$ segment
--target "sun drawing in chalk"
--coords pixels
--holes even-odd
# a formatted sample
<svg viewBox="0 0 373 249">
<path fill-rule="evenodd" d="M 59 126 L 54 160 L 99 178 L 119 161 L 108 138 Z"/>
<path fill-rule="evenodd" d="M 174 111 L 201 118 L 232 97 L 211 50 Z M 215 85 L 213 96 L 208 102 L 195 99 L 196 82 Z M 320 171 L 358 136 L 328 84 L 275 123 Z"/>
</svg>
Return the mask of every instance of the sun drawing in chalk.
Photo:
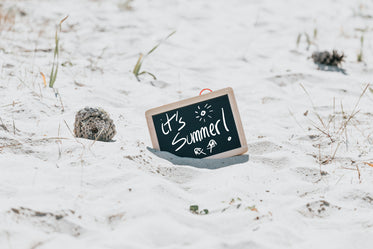
<svg viewBox="0 0 373 249">
<path fill-rule="evenodd" d="M 202 121 L 206 122 L 206 118 L 212 118 L 212 116 L 210 115 L 213 111 L 214 110 L 210 109 L 212 106 L 208 104 L 205 104 L 202 108 L 198 105 L 197 108 L 199 109 L 195 111 L 196 115 L 196 118 L 200 121 L 204 120 Z"/>
</svg>

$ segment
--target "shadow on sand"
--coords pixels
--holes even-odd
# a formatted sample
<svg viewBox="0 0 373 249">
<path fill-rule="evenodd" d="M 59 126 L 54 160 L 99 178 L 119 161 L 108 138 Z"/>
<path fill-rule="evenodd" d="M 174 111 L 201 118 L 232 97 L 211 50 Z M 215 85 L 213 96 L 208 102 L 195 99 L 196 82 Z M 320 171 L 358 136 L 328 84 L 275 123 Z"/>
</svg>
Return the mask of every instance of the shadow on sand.
<svg viewBox="0 0 373 249">
<path fill-rule="evenodd" d="M 330 66 L 322 64 L 316 63 L 318 67 L 318 70 L 334 72 L 339 72 L 345 75 L 347 75 L 347 73 L 345 69 L 335 66 Z"/>
<path fill-rule="evenodd" d="M 219 159 L 200 159 L 183 157 L 179 157 L 168 152 L 164 151 L 159 151 L 149 147 L 146 148 L 155 155 L 172 163 L 175 165 L 185 165 L 192 166 L 198 168 L 213 169 L 217 169 L 225 167 L 236 164 L 244 163 L 248 161 L 249 159 L 249 155 L 241 155 L 227 158 Z"/>
</svg>

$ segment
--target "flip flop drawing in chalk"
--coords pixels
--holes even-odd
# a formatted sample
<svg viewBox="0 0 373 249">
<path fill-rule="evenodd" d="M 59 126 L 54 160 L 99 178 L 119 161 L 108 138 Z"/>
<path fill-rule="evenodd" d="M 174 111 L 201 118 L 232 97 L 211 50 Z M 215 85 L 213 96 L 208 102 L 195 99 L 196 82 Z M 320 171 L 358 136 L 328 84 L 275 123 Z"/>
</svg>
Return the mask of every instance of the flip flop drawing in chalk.
<svg viewBox="0 0 373 249">
<path fill-rule="evenodd" d="M 207 147 L 208 151 L 209 149 L 211 154 L 212 152 L 212 150 L 215 146 L 216 148 L 217 142 L 213 139 L 211 139 L 208 144 Z"/>
<path fill-rule="evenodd" d="M 206 155 L 203 151 L 203 149 L 201 148 L 195 148 L 194 151 L 195 155 L 199 155 L 203 154 Z"/>
</svg>

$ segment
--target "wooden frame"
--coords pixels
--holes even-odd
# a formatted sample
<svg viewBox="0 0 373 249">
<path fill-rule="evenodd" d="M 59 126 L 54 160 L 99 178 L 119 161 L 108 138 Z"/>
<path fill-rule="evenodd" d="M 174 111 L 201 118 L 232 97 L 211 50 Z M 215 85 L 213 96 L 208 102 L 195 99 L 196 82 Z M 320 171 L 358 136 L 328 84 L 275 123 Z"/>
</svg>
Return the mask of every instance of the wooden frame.
<svg viewBox="0 0 373 249">
<path fill-rule="evenodd" d="M 155 115 L 172 110 L 186 106 L 217 97 L 225 95 L 228 95 L 229 100 L 231 107 L 240 142 L 242 147 L 228 151 L 213 155 L 205 158 L 210 158 L 208 159 L 217 158 L 221 158 L 230 157 L 236 155 L 244 154 L 248 150 L 247 143 L 238 109 L 237 105 L 232 88 L 228 87 L 220 90 L 183 100 L 165 105 L 155 108 L 148 110 L 145 114 L 152 143 L 154 149 L 160 149 L 156 132 L 153 121 L 152 116 Z"/>
</svg>

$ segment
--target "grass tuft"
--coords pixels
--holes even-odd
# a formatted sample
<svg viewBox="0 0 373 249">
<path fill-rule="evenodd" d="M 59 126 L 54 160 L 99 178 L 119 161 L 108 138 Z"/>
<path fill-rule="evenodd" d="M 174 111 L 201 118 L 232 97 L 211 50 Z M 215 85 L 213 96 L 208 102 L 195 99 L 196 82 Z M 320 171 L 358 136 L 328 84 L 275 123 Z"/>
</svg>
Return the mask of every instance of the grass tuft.
<svg viewBox="0 0 373 249">
<path fill-rule="evenodd" d="M 312 120 L 312 119 L 308 117 L 310 115 L 305 115 L 311 124 L 319 133 L 316 137 L 319 142 L 313 146 L 319 148 L 319 156 L 314 155 L 320 165 L 320 166 L 333 162 L 336 157 L 338 151 L 344 143 L 346 147 L 346 151 L 348 151 L 348 146 L 349 142 L 348 135 L 348 131 L 350 127 L 355 126 L 354 121 L 358 122 L 359 121 L 355 118 L 360 111 L 358 107 L 362 98 L 365 94 L 369 88 L 369 84 L 366 85 L 363 90 L 355 104 L 350 114 L 346 113 L 344 110 L 342 103 L 341 104 L 341 110 L 338 112 L 336 112 L 335 107 L 335 99 L 333 99 L 333 113 L 329 115 L 327 119 L 323 119 L 319 113 L 318 113 L 310 95 L 304 86 L 300 84 L 301 87 L 304 91 L 308 97 L 312 106 L 313 112 L 316 117 L 316 120 Z M 330 153 L 327 155 L 321 155 L 321 151 L 320 149 L 321 145 L 328 145 Z"/>
</svg>

